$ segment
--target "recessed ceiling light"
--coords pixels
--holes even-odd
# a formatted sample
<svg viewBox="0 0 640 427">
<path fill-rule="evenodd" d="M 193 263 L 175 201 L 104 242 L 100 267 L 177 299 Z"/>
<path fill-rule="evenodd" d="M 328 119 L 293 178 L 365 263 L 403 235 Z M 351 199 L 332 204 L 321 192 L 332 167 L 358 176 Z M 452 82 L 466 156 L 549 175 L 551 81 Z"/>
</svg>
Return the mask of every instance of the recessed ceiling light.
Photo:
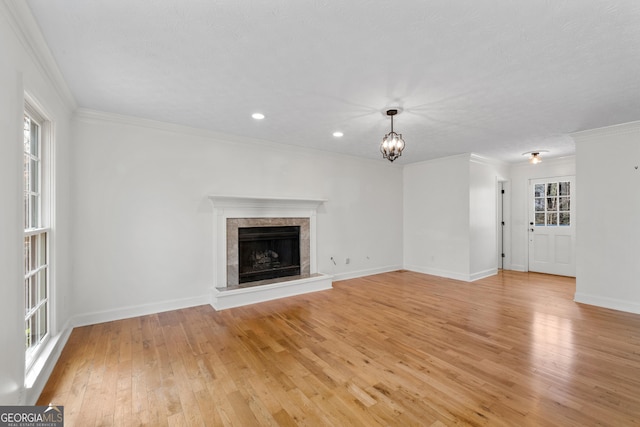
<svg viewBox="0 0 640 427">
<path fill-rule="evenodd" d="M 261 113 L 253 113 L 251 117 L 257 120 L 261 120 L 265 118 L 265 115 Z"/>
<path fill-rule="evenodd" d="M 333 133 L 333 136 L 338 138 L 343 136 L 344 135 L 343 132 L 337 131 Z"/>
</svg>

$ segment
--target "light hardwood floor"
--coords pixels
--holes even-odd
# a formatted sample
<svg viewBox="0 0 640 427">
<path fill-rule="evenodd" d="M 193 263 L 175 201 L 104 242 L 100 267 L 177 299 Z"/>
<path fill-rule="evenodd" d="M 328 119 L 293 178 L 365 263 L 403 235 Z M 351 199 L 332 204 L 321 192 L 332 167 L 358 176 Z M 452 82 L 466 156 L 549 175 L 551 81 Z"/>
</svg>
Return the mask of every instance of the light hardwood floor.
<svg viewBox="0 0 640 427">
<path fill-rule="evenodd" d="M 66 426 L 202 425 L 421 426 L 463 425 L 622 426 L 640 424 L 640 316 L 574 303 L 575 279 L 506 271 L 473 284 L 402 271 L 334 283 L 332 290 L 218 312 L 203 306 L 74 329 L 38 404 L 64 404 Z"/>
</svg>

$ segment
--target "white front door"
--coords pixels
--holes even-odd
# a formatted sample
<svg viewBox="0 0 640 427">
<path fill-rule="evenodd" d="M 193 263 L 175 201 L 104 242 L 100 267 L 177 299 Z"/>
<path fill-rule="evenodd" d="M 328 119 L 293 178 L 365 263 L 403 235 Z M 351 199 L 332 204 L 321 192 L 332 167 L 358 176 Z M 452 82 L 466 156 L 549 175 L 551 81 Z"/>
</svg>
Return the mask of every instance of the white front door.
<svg viewBox="0 0 640 427">
<path fill-rule="evenodd" d="M 575 176 L 550 178 L 530 180 L 529 227 L 528 231 L 529 239 L 529 271 L 575 277 Z"/>
</svg>

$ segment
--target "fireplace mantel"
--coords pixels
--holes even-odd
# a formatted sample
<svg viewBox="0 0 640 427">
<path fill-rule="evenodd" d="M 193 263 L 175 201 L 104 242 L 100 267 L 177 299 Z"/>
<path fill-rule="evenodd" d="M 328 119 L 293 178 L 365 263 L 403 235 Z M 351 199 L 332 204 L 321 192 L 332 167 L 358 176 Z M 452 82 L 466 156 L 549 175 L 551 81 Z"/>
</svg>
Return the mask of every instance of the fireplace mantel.
<svg viewBox="0 0 640 427">
<path fill-rule="evenodd" d="M 212 195 L 208 198 L 213 202 L 214 208 L 276 208 L 285 208 L 299 210 L 311 210 L 316 211 L 318 207 L 328 200 L 322 199 L 312 199 L 290 198 L 239 196 L 217 195 Z"/>
<path fill-rule="evenodd" d="M 316 257 L 316 218 L 318 208 L 328 200 L 323 199 L 245 196 L 230 195 L 210 195 L 209 198 L 213 204 L 214 224 L 214 281 L 212 306 L 217 309 L 221 309 L 319 290 L 331 288 L 331 276 L 318 273 Z M 257 286 L 250 288 L 233 289 L 228 287 L 229 281 L 227 276 L 230 268 L 233 275 L 233 267 L 228 267 L 227 250 L 228 230 L 227 223 L 229 219 L 249 219 L 252 218 L 308 218 L 309 230 L 309 277 L 304 277 L 293 280 L 285 280 L 281 283 Z"/>
</svg>

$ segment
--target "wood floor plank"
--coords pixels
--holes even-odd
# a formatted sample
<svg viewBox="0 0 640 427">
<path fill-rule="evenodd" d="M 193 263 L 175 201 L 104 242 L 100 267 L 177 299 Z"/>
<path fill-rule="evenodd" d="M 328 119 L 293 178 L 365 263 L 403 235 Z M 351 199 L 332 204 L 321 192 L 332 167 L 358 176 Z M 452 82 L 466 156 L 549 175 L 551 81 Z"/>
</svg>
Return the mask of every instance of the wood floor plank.
<svg viewBox="0 0 640 427">
<path fill-rule="evenodd" d="M 574 303 L 575 280 L 564 277 L 506 271 L 472 283 L 401 271 L 336 282 L 331 290 L 217 312 L 207 305 L 74 329 L 37 404 L 64 404 L 66 426 L 116 425 L 180 426 L 409 425 L 434 426 L 469 425 L 479 426 L 548 425 L 640 425 L 640 316 Z"/>
</svg>

